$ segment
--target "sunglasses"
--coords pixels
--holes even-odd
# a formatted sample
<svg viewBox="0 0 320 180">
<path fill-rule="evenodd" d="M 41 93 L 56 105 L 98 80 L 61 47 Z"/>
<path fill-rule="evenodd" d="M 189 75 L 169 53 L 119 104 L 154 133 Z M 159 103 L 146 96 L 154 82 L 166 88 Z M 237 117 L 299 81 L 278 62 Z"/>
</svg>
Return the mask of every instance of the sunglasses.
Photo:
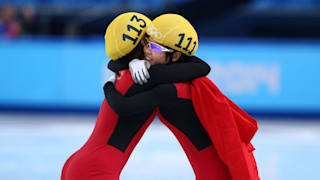
<svg viewBox="0 0 320 180">
<path fill-rule="evenodd" d="M 162 52 L 167 52 L 171 53 L 175 51 L 174 50 L 166 48 L 156 43 L 151 41 L 147 38 L 145 38 L 147 42 L 148 47 L 152 50 L 152 51 L 161 53 Z"/>
</svg>

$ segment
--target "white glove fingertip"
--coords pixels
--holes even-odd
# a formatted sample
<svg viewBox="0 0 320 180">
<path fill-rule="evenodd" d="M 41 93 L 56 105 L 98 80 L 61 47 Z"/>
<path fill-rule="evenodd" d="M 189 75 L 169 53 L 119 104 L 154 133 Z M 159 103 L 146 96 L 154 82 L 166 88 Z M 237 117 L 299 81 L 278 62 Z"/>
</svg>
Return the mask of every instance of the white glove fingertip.
<svg viewBox="0 0 320 180">
<path fill-rule="evenodd" d="M 149 73 L 147 69 L 144 69 L 143 73 L 144 71 L 144 76 L 146 79 L 146 80 L 150 78 L 150 77 Z"/>
<path fill-rule="evenodd" d="M 142 85 L 143 85 L 143 77 L 141 73 L 137 73 L 139 74 L 139 84 Z"/>
<path fill-rule="evenodd" d="M 142 86 L 145 82 L 146 81 L 144 76 L 142 72 L 138 73 L 140 74 L 140 82 Z"/>
<path fill-rule="evenodd" d="M 137 73 L 135 73 L 133 77 L 135 77 L 133 79 L 134 83 L 138 84 L 139 82 L 137 75 Z"/>
<path fill-rule="evenodd" d="M 147 79 L 144 79 L 143 84 L 144 82 L 144 84 L 148 82 Z"/>
<path fill-rule="evenodd" d="M 140 84 L 140 77 L 138 72 L 135 72 L 136 81 L 135 82 L 136 84 Z"/>
<path fill-rule="evenodd" d="M 145 68 L 142 74 L 143 74 L 143 80 L 142 78 L 143 82 L 143 83 L 147 83 L 148 79 L 147 81 L 147 76 L 145 70 L 146 72 Z"/>
</svg>

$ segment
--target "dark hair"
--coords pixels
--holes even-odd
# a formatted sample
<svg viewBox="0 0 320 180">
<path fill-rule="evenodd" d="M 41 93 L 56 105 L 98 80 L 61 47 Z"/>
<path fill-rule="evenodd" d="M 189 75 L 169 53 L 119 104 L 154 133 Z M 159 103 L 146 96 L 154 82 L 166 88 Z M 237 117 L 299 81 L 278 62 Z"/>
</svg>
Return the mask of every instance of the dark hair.
<svg viewBox="0 0 320 180">
<path fill-rule="evenodd" d="M 138 44 L 131 52 L 124 56 L 119 58 L 119 59 L 116 60 L 118 61 L 129 61 L 135 58 L 141 59 L 145 58 L 144 57 L 143 47 L 140 41 Z"/>
<path fill-rule="evenodd" d="M 174 63 L 172 62 L 173 54 L 176 52 L 180 52 L 180 51 L 173 50 L 175 51 L 173 52 L 169 53 L 171 52 L 166 52 L 166 56 L 169 57 L 169 63 Z M 182 62 L 186 61 L 187 57 L 188 58 L 190 57 L 181 52 L 181 57 L 179 59 L 177 62 Z"/>
</svg>

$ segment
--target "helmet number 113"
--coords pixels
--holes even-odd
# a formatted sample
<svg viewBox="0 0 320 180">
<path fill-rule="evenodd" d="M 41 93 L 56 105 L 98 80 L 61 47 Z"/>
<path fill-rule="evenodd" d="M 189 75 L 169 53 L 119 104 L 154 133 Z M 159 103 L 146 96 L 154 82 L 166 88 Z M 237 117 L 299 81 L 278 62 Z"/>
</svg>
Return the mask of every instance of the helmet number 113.
<svg viewBox="0 0 320 180">
<path fill-rule="evenodd" d="M 128 24 L 127 27 L 127 31 L 130 32 L 132 30 L 136 32 L 137 32 L 137 36 L 138 37 L 134 38 L 126 34 L 123 34 L 122 36 L 122 40 L 124 41 L 129 40 L 133 42 L 133 45 L 135 45 L 138 39 L 142 32 L 142 29 L 139 29 L 133 26 Z M 141 20 L 141 23 L 139 24 L 141 28 L 145 28 L 146 26 L 146 22 L 142 19 L 140 19 L 135 15 L 134 14 L 130 20 L 132 23 L 135 19 L 136 22 L 134 22 L 135 24 L 140 22 Z"/>
</svg>

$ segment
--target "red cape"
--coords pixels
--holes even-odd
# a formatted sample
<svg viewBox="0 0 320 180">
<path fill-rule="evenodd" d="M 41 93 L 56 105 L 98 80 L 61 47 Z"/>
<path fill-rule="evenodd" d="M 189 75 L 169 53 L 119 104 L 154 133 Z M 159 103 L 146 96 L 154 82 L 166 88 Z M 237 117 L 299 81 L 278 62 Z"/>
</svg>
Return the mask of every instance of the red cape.
<svg viewBox="0 0 320 180">
<path fill-rule="evenodd" d="M 256 163 L 252 152 L 254 149 L 250 142 L 257 130 L 257 121 L 249 115 L 225 96 L 211 80 L 205 77 L 192 80 L 191 87 L 192 100 L 196 112 L 202 124 L 207 131 L 217 151 L 219 156 L 228 168 L 233 180 L 259 180 L 259 178 Z"/>
</svg>

